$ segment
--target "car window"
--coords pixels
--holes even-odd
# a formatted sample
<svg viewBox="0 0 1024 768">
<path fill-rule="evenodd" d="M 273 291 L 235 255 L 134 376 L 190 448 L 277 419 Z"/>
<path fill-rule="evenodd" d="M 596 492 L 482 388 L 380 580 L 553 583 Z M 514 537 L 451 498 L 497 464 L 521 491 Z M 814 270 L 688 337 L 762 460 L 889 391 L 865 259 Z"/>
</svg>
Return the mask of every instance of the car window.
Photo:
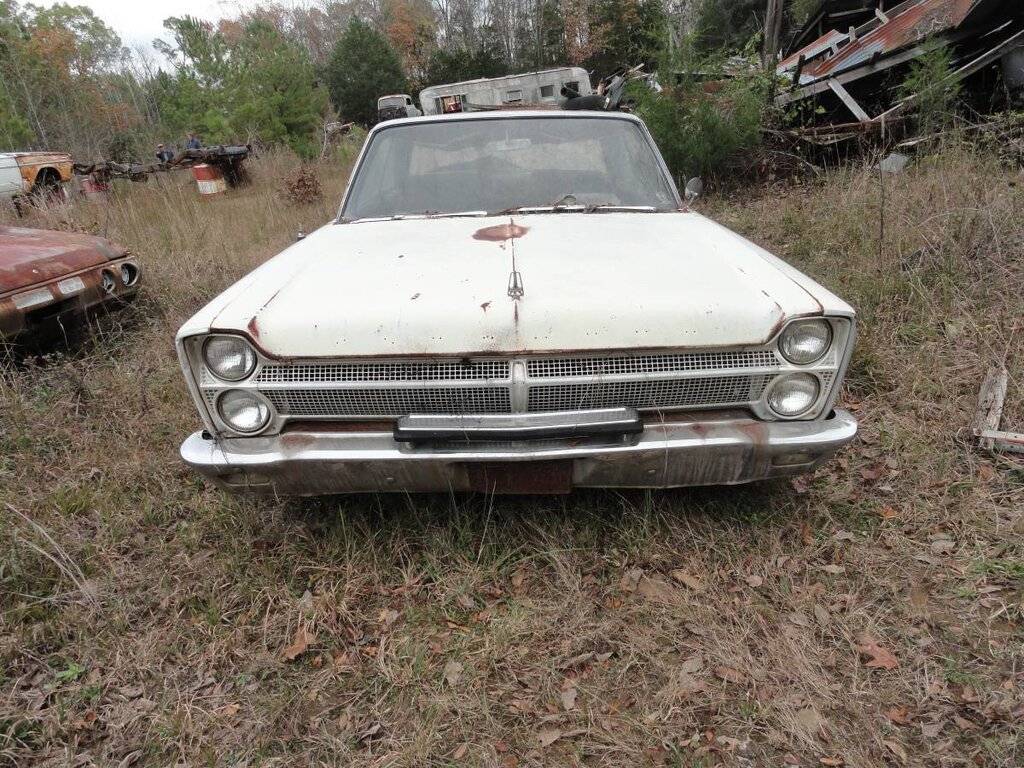
<svg viewBox="0 0 1024 768">
<path fill-rule="evenodd" d="M 639 126 L 631 120 L 604 118 L 528 118 L 449 120 L 411 124 L 380 130 L 374 135 L 355 176 L 342 216 L 347 219 L 370 218 L 428 213 L 437 214 L 482 211 L 493 212 L 515 207 L 549 206 L 571 195 L 578 205 L 648 206 L 663 210 L 674 208 L 677 202 L 654 149 Z"/>
</svg>

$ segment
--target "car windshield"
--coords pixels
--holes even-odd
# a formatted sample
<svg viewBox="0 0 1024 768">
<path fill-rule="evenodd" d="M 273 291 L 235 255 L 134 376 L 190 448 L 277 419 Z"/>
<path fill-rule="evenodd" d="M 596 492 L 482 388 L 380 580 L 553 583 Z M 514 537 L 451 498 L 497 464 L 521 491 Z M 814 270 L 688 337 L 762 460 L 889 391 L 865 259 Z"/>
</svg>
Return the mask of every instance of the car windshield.
<svg viewBox="0 0 1024 768">
<path fill-rule="evenodd" d="M 613 207 L 671 210 L 678 205 L 655 151 L 639 125 L 630 119 L 573 117 L 490 118 L 420 122 L 385 128 L 375 134 L 357 171 L 341 217 L 346 220 L 413 215 L 438 215 L 474 212 L 494 213 L 522 208 L 582 211 Z"/>
</svg>

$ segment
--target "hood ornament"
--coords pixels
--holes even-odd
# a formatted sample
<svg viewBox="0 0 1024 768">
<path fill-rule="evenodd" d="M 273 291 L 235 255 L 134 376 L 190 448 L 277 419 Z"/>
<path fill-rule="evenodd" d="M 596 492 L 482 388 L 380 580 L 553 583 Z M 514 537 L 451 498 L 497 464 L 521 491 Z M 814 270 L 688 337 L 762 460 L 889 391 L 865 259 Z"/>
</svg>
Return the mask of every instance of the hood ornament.
<svg viewBox="0 0 1024 768">
<path fill-rule="evenodd" d="M 509 297 L 515 300 L 522 298 L 525 294 L 525 290 L 520 272 L 514 268 L 510 274 L 507 292 Z"/>
</svg>

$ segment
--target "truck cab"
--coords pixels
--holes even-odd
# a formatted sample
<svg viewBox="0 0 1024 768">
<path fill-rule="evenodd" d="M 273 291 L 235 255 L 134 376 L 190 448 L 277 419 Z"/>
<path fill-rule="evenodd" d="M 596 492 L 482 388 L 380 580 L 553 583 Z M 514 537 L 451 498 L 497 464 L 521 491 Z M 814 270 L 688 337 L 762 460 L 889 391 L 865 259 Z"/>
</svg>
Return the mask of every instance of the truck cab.
<svg viewBox="0 0 1024 768">
<path fill-rule="evenodd" d="M 422 112 L 416 107 L 411 96 L 404 94 L 385 95 L 378 99 L 378 122 L 401 118 L 421 116 Z"/>
</svg>

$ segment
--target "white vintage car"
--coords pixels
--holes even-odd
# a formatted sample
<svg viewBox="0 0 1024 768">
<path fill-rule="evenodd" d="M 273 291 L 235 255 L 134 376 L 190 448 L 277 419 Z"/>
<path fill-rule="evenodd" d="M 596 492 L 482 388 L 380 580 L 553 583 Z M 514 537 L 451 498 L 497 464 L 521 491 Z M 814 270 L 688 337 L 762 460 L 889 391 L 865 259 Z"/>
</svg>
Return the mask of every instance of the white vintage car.
<svg viewBox="0 0 1024 768">
<path fill-rule="evenodd" d="M 811 471 L 853 438 L 858 427 L 850 414 L 834 407 L 856 334 L 853 309 L 823 287 L 754 244 L 692 211 L 679 194 L 643 122 L 623 113 L 539 112 L 479 113 L 389 121 L 372 130 L 355 167 L 337 219 L 286 249 L 213 300 L 180 328 L 176 341 L 181 365 L 205 427 L 186 439 L 180 451 L 188 464 L 225 487 L 301 495 L 377 491 L 567 492 L 575 487 L 668 487 L 741 483 Z"/>
</svg>

